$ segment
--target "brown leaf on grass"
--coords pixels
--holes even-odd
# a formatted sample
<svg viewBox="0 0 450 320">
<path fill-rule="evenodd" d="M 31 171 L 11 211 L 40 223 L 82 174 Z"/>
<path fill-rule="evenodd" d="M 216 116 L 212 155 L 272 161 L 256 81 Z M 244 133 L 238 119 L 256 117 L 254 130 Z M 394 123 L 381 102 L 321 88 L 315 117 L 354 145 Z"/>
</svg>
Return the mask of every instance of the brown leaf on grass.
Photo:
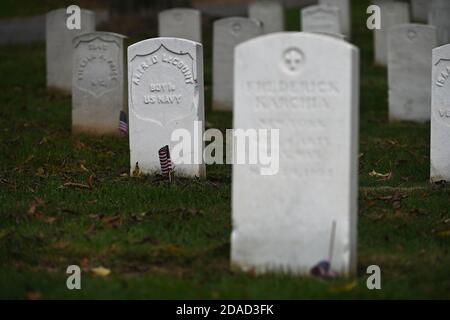
<svg viewBox="0 0 450 320">
<path fill-rule="evenodd" d="M 71 182 L 67 182 L 65 183 L 60 187 L 71 187 L 83 189 L 92 189 L 89 185 L 80 183 Z"/>
<path fill-rule="evenodd" d="M 58 212 L 59 211 L 62 213 L 66 213 L 75 215 L 79 215 L 79 213 L 71 209 L 63 208 L 58 208 Z"/>
<path fill-rule="evenodd" d="M 68 245 L 68 243 L 63 241 L 59 241 L 54 243 L 53 243 L 52 247 L 56 249 L 63 249 L 67 247 Z"/>
<path fill-rule="evenodd" d="M 39 167 L 36 172 L 35 175 L 42 178 L 47 178 L 47 176 L 43 167 Z"/>
<path fill-rule="evenodd" d="M 80 150 L 85 149 L 88 147 L 85 144 L 78 140 L 76 140 L 75 143 L 75 149 Z"/>
<path fill-rule="evenodd" d="M 132 173 L 132 176 L 134 177 L 138 177 L 142 174 L 141 173 L 138 162 L 136 162 L 135 167 Z"/>
<path fill-rule="evenodd" d="M 29 162 L 33 159 L 34 159 L 34 155 L 31 155 L 27 157 L 27 158 L 23 163 L 23 164 L 27 164 Z"/>
<path fill-rule="evenodd" d="M 119 227 L 122 223 L 122 218 L 119 216 L 104 216 L 99 220 L 105 225 L 115 228 Z"/>
<path fill-rule="evenodd" d="M 111 272 L 111 270 L 103 267 L 102 266 L 98 266 L 100 267 L 92 268 L 91 270 L 93 274 L 97 276 L 104 277 L 108 276 Z"/>
<path fill-rule="evenodd" d="M 48 224 L 52 224 L 58 219 L 55 217 L 48 217 L 43 220 Z"/>
<path fill-rule="evenodd" d="M 369 217 L 368 215 L 369 219 L 376 221 L 383 220 L 385 218 L 385 214 L 383 213 L 379 213 L 381 214 L 369 215 Z"/>
<path fill-rule="evenodd" d="M 83 171 L 88 172 L 90 172 L 89 169 L 86 168 L 83 163 L 80 163 L 80 167 Z"/>
<path fill-rule="evenodd" d="M 355 281 L 353 281 L 340 286 L 330 288 L 330 292 L 335 293 L 349 292 L 353 290 L 357 287 L 357 282 Z"/>
<path fill-rule="evenodd" d="M 397 140 L 391 139 L 386 139 L 386 142 L 392 145 L 397 145 L 399 142 Z"/>
<path fill-rule="evenodd" d="M 426 215 L 429 214 L 425 211 L 421 209 L 415 208 L 414 208 L 410 210 L 410 214 L 417 215 Z"/>
<path fill-rule="evenodd" d="M 88 238 L 93 234 L 96 228 L 95 223 L 92 223 L 85 232 L 85 236 Z"/>
<path fill-rule="evenodd" d="M 32 216 L 36 215 L 38 213 L 37 210 L 38 207 L 43 205 L 44 202 L 43 199 L 39 198 L 34 198 L 34 199 L 31 204 L 29 209 L 28 210 L 28 214 Z"/>
<path fill-rule="evenodd" d="M 92 174 L 91 174 L 88 179 L 88 184 L 91 190 L 92 188 L 93 190 L 94 176 L 96 175 Z"/>
<path fill-rule="evenodd" d="M 48 142 L 48 138 L 46 137 L 44 137 L 40 140 L 39 145 L 47 144 L 46 143 Z"/>
<path fill-rule="evenodd" d="M 381 178 L 376 181 L 379 181 L 390 180 L 392 176 L 392 172 L 386 173 L 379 173 L 374 170 L 372 170 L 369 174 L 369 176 L 379 178 Z"/>
<path fill-rule="evenodd" d="M 178 213 L 181 218 L 184 218 L 198 216 L 202 215 L 204 213 L 200 210 L 195 208 L 178 208 L 173 210 L 170 212 Z"/>
<path fill-rule="evenodd" d="M 135 213 L 131 214 L 131 219 L 132 219 L 139 222 L 144 220 L 145 216 L 146 216 L 147 212 L 143 212 L 139 213 Z"/>
<path fill-rule="evenodd" d="M 27 291 L 26 294 L 26 299 L 31 300 L 40 300 L 42 298 L 42 294 L 40 292 L 34 291 Z"/>
<path fill-rule="evenodd" d="M 441 231 L 437 233 L 437 236 L 441 238 L 446 238 L 450 237 L 450 229 L 442 231 Z"/>
<path fill-rule="evenodd" d="M 80 266 L 82 270 L 88 270 L 90 265 L 89 259 L 85 257 L 83 258 L 82 258 L 80 262 Z"/>
</svg>

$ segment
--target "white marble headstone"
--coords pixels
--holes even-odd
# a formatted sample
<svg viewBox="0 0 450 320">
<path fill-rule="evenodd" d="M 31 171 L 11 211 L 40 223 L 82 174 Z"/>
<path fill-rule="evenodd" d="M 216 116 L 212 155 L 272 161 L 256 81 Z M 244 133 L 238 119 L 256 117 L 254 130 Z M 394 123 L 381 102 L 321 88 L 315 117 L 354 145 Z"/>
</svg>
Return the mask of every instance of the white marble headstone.
<svg viewBox="0 0 450 320">
<path fill-rule="evenodd" d="M 71 15 L 66 13 L 66 8 L 49 11 L 46 16 L 46 76 L 48 88 L 61 90 L 70 93 L 72 90 L 72 65 L 73 49 L 72 40 L 77 36 L 84 33 L 95 31 L 95 14 L 91 11 L 82 9 L 80 13 L 80 29 L 69 30 L 67 26 L 67 18 Z"/>
<path fill-rule="evenodd" d="M 427 23 L 428 19 L 429 10 L 431 2 L 431 0 L 411 0 L 411 9 L 412 19 L 417 22 L 420 22 Z"/>
<path fill-rule="evenodd" d="M 72 132 L 77 133 L 84 132 L 94 134 L 118 134 L 119 114 L 126 104 L 125 97 L 125 86 L 126 80 L 124 64 L 124 36 L 119 34 L 104 32 L 94 32 L 80 35 L 73 40 L 74 51 L 73 60 L 72 111 Z"/>
<path fill-rule="evenodd" d="M 342 34 L 344 34 L 346 38 L 350 38 L 351 36 L 351 15 L 350 0 L 319 0 L 319 4 L 327 5 L 331 5 L 335 6 L 339 8 L 340 17 Z"/>
<path fill-rule="evenodd" d="M 359 80 L 359 50 L 347 42 L 320 34 L 291 32 L 267 35 L 250 40 L 237 46 L 235 57 L 235 100 L 234 129 L 279 129 L 280 138 L 279 151 L 280 156 L 279 171 L 276 175 L 260 175 L 260 165 L 233 165 L 232 186 L 232 213 L 233 229 L 231 239 L 231 253 L 232 265 L 241 269 L 260 273 L 277 271 L 298 274 L 309 274 L 311 268 L 321 261 L 328 259 L 331 250 L 331 269 L 345 275 L 356 273 L 356 263 L 358 148 Z M 333 246 L 329 245 L 334 222 L 336 226 Z"/>
<path fill-rule="evenodd" d="M 186 8 L 176 8 L 162 11 L 158 14 L 159 33 L 159 37 L 172 37 L 185 39 L 195 41 L 201 43 L 202 41 L 202 28 L 201 13 L 199 10 Z"/>
<path fill-rule="evenodd" d="M 430 147 L 431 151 L 430 158 L 431 161 L 430 176 L 432 182 L 445 181 L 450 181 L 450 44 L 433 49 L 432 64 L 432 81 L 431 85 L 432 91 L 431 122 L 431 140 Z"/>
<path fill-rule="evenodd" d="M 450 0 L 429 0 L 433 2 L 431 2 L 429 13 L 428 23 L 436 27 L 438 31 L 438 41 L 439 45 L 444 45 L 450 43 Z"/>
<path fill-rule="evenodd" d="M 389 93 L 389 119 L 395 121 L 410 121 L 421 122 L 430 120 L 431 92 L 431 67 L 432 51 L 437 45 L 437 32 L 435 27 L 419 24 L 405 24 L 392 27 L 388 33 L 388 71 Z"/>
<path fill-rule="evenodd" d="M 277 1 L 269 0 L 259 0 L 261 1 L 256 1 L 250 4 L 248 9 L 250 18 L 258 20 L 262 23 L 263 27 L 263 32 L 264 34 L 276 32 L 280 32 L 284 30 L 284 9 L 282 4 Z"/>
<path fill-rule="evenodd" d="M 342 34 L 341 20 L 340 15 L 340 11 L 338 7 L 329 5 L 312 5 L 314 6 L 309 6 L 301 10 L 301 30 L 307 32 L 323 33 L 332 34 Z"/>
<path fill-rule="evenodd" d="M 158 150 L 164 146 L 169 145 L 172 161 L 176 163 L 175 174 L 179 175 L 203 177 L 205 173 L 205 165 L 198 162 L 202 160 L 203 146 L 202 137 L 204 129 L 203 49 L 202 45 L 196 42 L 175 38 L 153 38 L 136 43 L 128 47 L 128 85 L 129 107 L 129 131 L 131 171 L 135 169 L 137 162 L 141 173 L 149 174 L 160 172 Z M 174 154 L 173 147 L 179 142 L 171 140 L 171 136 L 175 129 L 185 129 L 190 133 L 192 141 L 188 141 L 192 148 L 189 154 L 190 163 L 178 163 L 190 150 L 184 150 L 185 154 Z M 199 128 L 197 121 L 203 121 Z"/>
<path fill-rule="evenodd" d="M 213 35 L 213 109 L 223 111 L 233 111 L 233 76 L 234 54 L 234 49 L 236 45 L 242 42 L 258 36 L 262 34 L 262 25 L 259 21 L 252 19 L 240 17 L 231 17 L 218 20 L 214 22 Z"/>
<path fill-rule="evenodd" d="M 377 30 L 374 30 L 374 43 L 375 63 L 382 66 L 387 66 L 387 37 L 389 28 L 399 24 L 405 24 L 410 22 L 409 5 L 408 3 L 401 2 L 379 1 L 374 1 L 374 3 L 380 7 L 381 11 L 381 29 Z"/>
</svg>

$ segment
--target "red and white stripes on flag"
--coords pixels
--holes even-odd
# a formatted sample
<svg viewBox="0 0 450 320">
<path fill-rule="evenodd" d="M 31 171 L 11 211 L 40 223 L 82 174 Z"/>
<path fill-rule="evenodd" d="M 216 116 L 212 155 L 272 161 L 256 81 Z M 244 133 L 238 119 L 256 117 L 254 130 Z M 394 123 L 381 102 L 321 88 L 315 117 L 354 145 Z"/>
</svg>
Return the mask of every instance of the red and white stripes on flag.
<svg viewBox="0 0 450 320">
<path fill-rule="evenodd" d="M 159 149 L 158 153 L 159 155 L 160 163 L 162 174 L 168 176 L 172 170 L 172 163 L 171 163 L 169 147 L 170 146 L 166 145 L 165 146 L 160 149 Z"/>
<path fill-rule="evenodd" d="M 124 111 L 120 111 L 119 127 L 119 131 L 124 134 L 128 134 L 128 126 L 127 115 Z"/>
</svg>

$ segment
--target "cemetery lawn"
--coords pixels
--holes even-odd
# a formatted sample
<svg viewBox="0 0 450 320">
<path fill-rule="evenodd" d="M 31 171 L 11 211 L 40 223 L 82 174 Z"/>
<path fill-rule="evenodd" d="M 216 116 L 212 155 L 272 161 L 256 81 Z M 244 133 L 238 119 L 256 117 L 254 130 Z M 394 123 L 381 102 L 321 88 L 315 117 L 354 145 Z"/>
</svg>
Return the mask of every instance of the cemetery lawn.
<svg viewBox="0 0 450 320">
<path fill-rule="evenodd" d="M 352 279 L 339 278 L 331 281 L 275 275 L 256 276 L 231 270 L 229 264 L 231 217 L 231 166 L 207 166 L 207 181 L 176 180 L 171 186 L 155 177 L 128 177 L 129 158 L 127 138 L 118 137 L 71 136 L 71 98 L 45 89 L 45 48 L 44 44 L 0 46 L 0 298 L 50 299 L 91 298 L 179 298 L 292 299 L 315 298 L 450 298 L 450 188 L 445 185 L 432 185 L 428 182 L 429 170 L 429 124 L 388 123 L 386 69 L 373 66 L 372 34 L 365 28 L 367 1 L 353 1 L 353 41 L 361 50 L 361 96 L 358 249 L 358 276 Z M 211 92 L 211 45 L 205 43 L 207 126 L 222 129 L 231 128 L 231 114 L 209 111 Z M 82 290 L 66 290 L 66 268 L 73 263 L 82 267 Z M 382 268 L 382 290 L 367 290 L 366 285 L 366 268 L 374 263 Z M 291 31 L 298 26 L 298 10 L 289 10 L 287 23 Z M 205 31 L 205 38 L 209 39 L 210 31 Z"/>
</svg>

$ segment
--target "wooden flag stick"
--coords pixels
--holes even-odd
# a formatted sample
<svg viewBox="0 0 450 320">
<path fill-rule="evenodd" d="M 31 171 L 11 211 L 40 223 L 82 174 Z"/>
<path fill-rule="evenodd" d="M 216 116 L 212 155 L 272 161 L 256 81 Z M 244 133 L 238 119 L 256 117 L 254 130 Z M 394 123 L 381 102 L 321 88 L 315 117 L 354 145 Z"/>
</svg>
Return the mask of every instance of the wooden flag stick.
<svg viewBox="0 0 450 320">
<path fill-rule="evenodd" d="M 331 265 L 332 256 L 333 254 L 334 244 L 335 236 L 336 226 L 336 222 L 337 221 L 333 220 L 331 234 L 330 239 L 329 256 L 329 260 L 328 260 Z"/>
</svg>

